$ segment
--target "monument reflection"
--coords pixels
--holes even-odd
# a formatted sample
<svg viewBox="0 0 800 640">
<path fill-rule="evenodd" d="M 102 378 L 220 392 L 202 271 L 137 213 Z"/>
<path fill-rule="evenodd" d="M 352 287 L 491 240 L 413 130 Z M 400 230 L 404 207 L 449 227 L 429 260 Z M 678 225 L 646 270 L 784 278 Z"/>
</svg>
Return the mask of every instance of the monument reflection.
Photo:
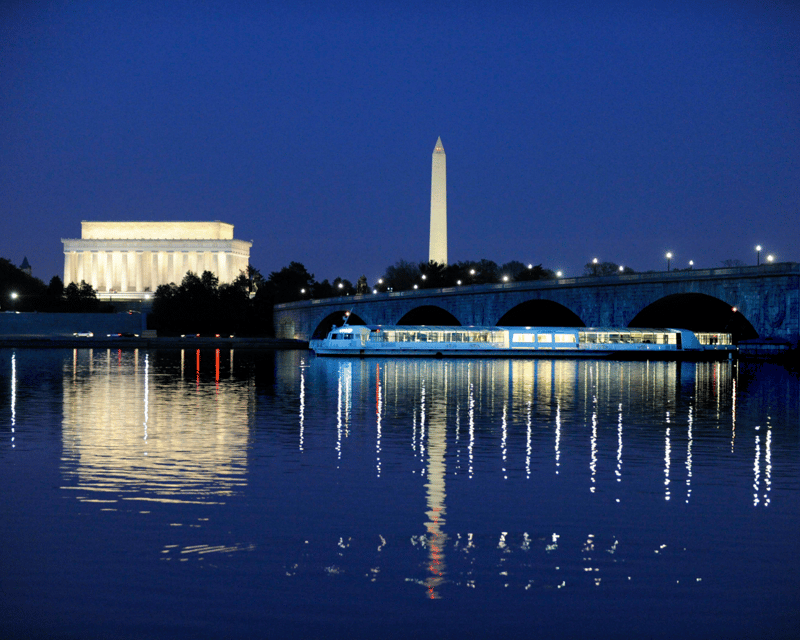
<svg viewBox="0 0 800 640">
<path fill-rule="evenodd" d="M 160 372 L 153 365 L 155 354 L 147 351 L 97 350 L 73 350 L 71 361 L 65 361 L 63 373 L 63 446 L 62 469 L 70 489 L 109 493 L 108 503 L 123 500 L 170 502 L 182 501 L 209 502 L 231 495 L 247 483 L 247 445 L 254 395 L 247 381 L 220 384 L 220 358 L 227 358 L 231 366 L 234 352 L 181 352 L 178 371 Z"/>
</svg>

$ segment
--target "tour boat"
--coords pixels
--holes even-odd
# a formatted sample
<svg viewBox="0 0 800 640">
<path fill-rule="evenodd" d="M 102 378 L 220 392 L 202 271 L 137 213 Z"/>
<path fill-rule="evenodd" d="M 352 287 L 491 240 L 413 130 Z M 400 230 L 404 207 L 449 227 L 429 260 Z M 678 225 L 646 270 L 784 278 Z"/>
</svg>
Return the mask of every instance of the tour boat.
<svg viewBox="0 0 800 640">
<path fill-rule="evenodd" d="M 309 346 L 318 356 L 394 356 L 441 357 L 582 357 L 591 358 L 614 357 L 678 358 L 687 355 L 718 356 L 731 353 L 735 350 L 729 333 L 697 333 L 684 329 L 552 327 L 411 326 L 347 325 L 339 327 L 334 326 L 324 339 L 312 339 Z"/>
</svg>

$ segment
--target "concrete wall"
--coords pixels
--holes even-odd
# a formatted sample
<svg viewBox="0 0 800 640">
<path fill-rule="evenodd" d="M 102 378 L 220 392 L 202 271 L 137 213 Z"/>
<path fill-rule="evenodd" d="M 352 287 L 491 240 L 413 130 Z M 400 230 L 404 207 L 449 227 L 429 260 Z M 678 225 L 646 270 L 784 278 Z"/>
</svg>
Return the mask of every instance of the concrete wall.
<svg viewBox="0 0 800 640">
<path fill-rule="evenodd" d="M 2 312 L 0 316 L 0 337 L 13 337 L 70 336 L 75 332 L 91 331 L 97 336 L 104 336 L 110 333 L 130 333 L 141 334 L 143 330 L 143 315 L 138 313 L 28 313 Z"/>
<path fill-rule="evenodd" d="M 800 265 L 794 262 L 754 267 L 636 274 L 602 277 L 563 278 L 556 280 L 462 287 L 354 296 L 277 305 L 273 311 L 277 337 L 307 339 L 330 313 L 351 310 L 368 324 L 395 324 L 409 311 L 425 305 L 437 306 L 451 313 L 463 325 L 495 325 L 504 314 L 521 303 L 532 300 L 549 300 L 567 307 L 588 326 L 627 326 L 638 313 L 650 305 L 670 295 L 696 293 L 712 296 L 739 310 L 762 338 L 785 340 L 797 344 L 800 333 Z"/>
</svg>

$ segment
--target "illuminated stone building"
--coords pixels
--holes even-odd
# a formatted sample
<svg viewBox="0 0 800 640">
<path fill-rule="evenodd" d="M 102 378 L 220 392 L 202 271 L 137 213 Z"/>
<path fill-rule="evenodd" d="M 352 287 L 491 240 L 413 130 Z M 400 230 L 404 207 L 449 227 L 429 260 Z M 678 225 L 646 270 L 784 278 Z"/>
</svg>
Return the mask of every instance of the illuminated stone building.
<svg viewBox="0 0 800 640">
<path fill-rule="evenodd" d="M 431 205 L 430 226 L 429 260 L 442 264 L 447 264 L 447 201 L 446 178 L 446 157 L 440 136 L 435 146 L 432 157 Z"/>
<path fill-rule="evenodd" d="M 142 297 L 148 292 L 154 292 L 159 285 L 173 282 L 179 285 L 188 270 L 200 275 L 205 271 L 213 272 L 220 283 L 231 282 L 242 272 L 247 272 L 251 242 L 233 239 L 233 225 L 220 222 L 94 222 L 82 221 L 81 239 L 62 239 L 65 255 L 64 284 L 87 282 L 99 293 L 111 296 Z"/>
</svg>

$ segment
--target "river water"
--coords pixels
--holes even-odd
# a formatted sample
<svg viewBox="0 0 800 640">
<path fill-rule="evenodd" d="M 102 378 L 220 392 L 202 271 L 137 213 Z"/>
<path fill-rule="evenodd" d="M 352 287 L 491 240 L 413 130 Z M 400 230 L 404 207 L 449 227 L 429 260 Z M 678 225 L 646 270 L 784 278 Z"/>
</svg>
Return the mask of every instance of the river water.
<svg viewBox="0 0 800 640">
<path fill-rule="evenodd" d="M 440 638 L 523 637 L 552 638 L 791 638 L 800 626 L 800 382 L 797 373 L 766 364 L 529 360 L 321 359 L 305 351 L 0 350 L 0 638 L 156 638 L 407 637 L 424 632 Z"/>
</svg>

